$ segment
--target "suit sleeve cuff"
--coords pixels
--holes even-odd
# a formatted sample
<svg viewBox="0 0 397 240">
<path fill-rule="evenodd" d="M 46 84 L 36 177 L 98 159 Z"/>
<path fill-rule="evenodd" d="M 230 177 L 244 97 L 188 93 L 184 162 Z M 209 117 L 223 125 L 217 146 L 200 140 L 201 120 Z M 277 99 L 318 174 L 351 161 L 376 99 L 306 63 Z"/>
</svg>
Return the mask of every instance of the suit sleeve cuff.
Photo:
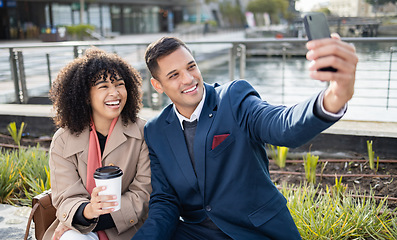
<svg viewBox="0 0 397 240">
<path fill-rule="evenodd" d="M 335 113 L 332 113 L 328 111 L 325 109 L 323 104 L 324 94 L 325 91 L 322 91 L 318 96 L 314 105 L 314 110 L 313 108 L 314 113 L 316 116 L 324 121 L 329 122 L 333 122 L 337 121 L 344 116 L 344 115 L 347 110 L 347 103 L 341 108 L 339 112 Z"/>
</svg>

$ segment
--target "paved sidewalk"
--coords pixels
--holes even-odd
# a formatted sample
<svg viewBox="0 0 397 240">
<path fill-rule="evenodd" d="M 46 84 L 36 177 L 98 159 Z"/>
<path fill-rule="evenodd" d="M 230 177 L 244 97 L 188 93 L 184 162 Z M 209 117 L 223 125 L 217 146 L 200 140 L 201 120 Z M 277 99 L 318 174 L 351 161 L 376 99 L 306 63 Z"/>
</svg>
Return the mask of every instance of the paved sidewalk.
<svg viewBox="0 0 397 240">
<path fill-rule="evenodd" d="M 5 240 L 20 240 L 24 237 L 28 219 L 31 211 L 31 207 L 17 207 L 5 204 L 0 204 L 0 239 Z M 29 239 L 33 240 L 35 239 L 34 234 L 34 229 L 30 229 L 28 240 Z"/>
</svg>

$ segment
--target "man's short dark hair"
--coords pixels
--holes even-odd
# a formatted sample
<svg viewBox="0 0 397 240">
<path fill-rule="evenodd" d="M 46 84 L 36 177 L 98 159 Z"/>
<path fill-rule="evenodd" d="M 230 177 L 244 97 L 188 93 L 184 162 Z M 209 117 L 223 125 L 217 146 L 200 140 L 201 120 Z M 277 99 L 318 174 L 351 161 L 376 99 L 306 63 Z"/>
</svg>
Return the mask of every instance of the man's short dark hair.
<svg viewBox="0 0 397 240">
<path fill-rule="evenodd" d="M 189 52 L 191 52 L 189 48 L 186 46 L 184 42 L 179 39 L 175 37 L 163 37 L 150 44 L 146 50 L 145 55 L 145 60 L 147 67 L 154 78 L 158 79 L 156 73 L 157 75 L 158 68 L 159 68 L 157 60 L 162 57 L 170 54 L 177 50 L 178 48 L 182 47 L 186 48 Z"/>
</svg>

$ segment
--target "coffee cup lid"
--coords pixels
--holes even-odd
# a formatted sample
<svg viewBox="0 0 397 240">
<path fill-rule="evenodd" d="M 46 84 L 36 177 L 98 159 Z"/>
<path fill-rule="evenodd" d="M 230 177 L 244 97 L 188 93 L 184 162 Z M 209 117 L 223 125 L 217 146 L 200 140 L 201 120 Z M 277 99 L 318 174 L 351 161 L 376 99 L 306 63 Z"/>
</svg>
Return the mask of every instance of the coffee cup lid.
<svg viewBox="0 0 397 240">
<path fill-rule="evenodd" d="M 123 171 L 117 166 L 107 166 L 103 167 L 97 168 L 94 174 L 94 178 L 97 179 L 109 179 L 118 177 L 123 175 Z"/>
</svg>

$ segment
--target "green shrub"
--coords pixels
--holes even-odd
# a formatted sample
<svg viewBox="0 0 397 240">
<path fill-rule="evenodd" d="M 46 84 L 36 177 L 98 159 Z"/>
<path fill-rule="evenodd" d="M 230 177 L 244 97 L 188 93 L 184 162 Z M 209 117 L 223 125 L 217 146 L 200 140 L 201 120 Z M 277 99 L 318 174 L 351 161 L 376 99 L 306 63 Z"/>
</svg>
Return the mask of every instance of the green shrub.
<svg viewBox="0 0 397 240">
<path fill-rule="evenodd" d="M 19 149 L 0 151 L 0 203 L 7 203 L 25 205 L 30 206 L 32 197 L 50 188 L 50 178 L 48 161 L 48 153 L 37 145 L 37 147 L 32 147 L 25 149 L 21 148 Z"/>
<path fill-rule="evenodd" d="M 17 164 L 12 157 L 13 156 L 7 155 L 2 155 L 4 154 L 0 155 L 0 203 L 11 203 L 11 197 L 14 192 L 18 179 L 18 168 Z"/>
<path fill-rule="evenodd" d="M 90 35 L 86 32 L 95 30 L 95 26 L 87 24 L 78 24 L 80 25 L 76 25 L 66 26 L 67 33 L 72 36 L 75 40 L 82 40 L 85 38 L 83 37 L 87 37 Z"/>
<path fill-rule="evenodd" d="M 328 185 L 327 187 L 327 191 L 330 191 L 333 196 L 336 197 L 343 198 L 343 196 L 346 192 L 347 188 L 347 185 L 343 184 L 342 181 L 342 175 L 338 181 L 338 179 L 335 173 L 335 185 L 330 188 L 330 190 L 328 189 Z"/>
<path fill-rule="evenodd" d="M 208 20 L 208 24 L 212 27 L 217 27 L 217 22 L 214 20 Z"/>
<path fill-rule="evenodd" d="M 396 211 L 388 209 L 386 200 L 376 201 L 371 194 L 362 198 L 353 197 L 348 193 L 341 191 L 342 196 L 334 195 L 328 190 L 324 191 L 317 188 L 312 184 L 298 187 L 295 189 L 291 186 L 284 184 L 281 191 L 288 201 L 287 205 L 303 239 L 331 239 L 335 240 L 344 239 L 370 239 L 385 240 L 396 239 L 396 226 L 397 218 L 395 217 Z"/>
<path fill-rule="evenodd" d="M 47 152 L 43 150 L 39 150 L 39 145 L 35 148 L 31 148 L 27 150 L 22 152 L 20 159 L 25 159 L 24 167 L 21 169 L 20 176 L 23 181 L 22 188 L 24 197 L 17 200 L 22 204 L 26 206 L 26 203 L 30 204 L 33 197 L 51 188 L 50 182 L 49 161 Z"/>
</svg>

